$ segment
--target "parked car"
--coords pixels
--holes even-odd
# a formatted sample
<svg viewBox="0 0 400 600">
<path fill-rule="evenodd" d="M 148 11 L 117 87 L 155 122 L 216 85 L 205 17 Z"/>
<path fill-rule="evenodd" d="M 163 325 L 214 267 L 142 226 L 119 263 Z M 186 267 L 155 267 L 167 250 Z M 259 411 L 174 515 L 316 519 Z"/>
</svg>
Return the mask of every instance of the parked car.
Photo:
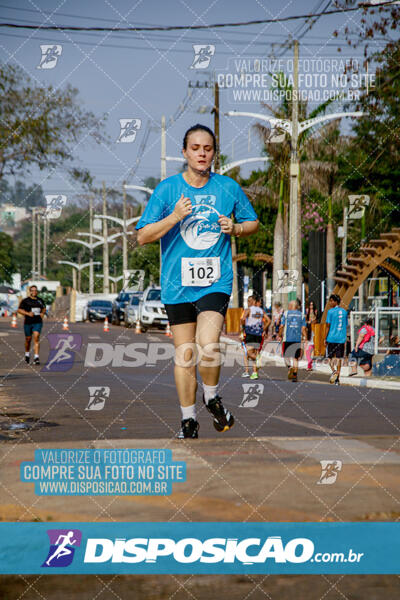
<svg viewBox="0 0 400 600">
<path fill-rule="evenodd" d="M 139 305 L 139 318 L 142 331 L 145 332 L 149 327 L 166 328 L 168 321 L 167 314 L 164 305 L 161 301 L 161 287 L 149 287 L 143 292 L 143 297 Z"/>
<path fill-rule="evenodd" d="M 88 320 L 92 322 L 96 320 L 103 320 L 107 317 L 111 321 L 112 313 L 112 300 L 101 300 L 95 299 L 88 302 L 86 315 Z"/>
<path fill-rule="evenodd" d="M 125 314 L 124 323 L 126 327 L 134 326 L 139 316 L 139 307 L 140 301 L 143 296 L 143 292 L 136 292 L 132 294 L 129 303 L 125 307 Z"/>
<path fill-rule="evenodd" d="M 112 312 L 112 323 L 116 325 L 120 325 L 121 320 L 125 320 L 125 309 L 128 303 L 130 302 L 133 292 L 121 291 L 116 298 L 113 303 Z"/>
</svg>

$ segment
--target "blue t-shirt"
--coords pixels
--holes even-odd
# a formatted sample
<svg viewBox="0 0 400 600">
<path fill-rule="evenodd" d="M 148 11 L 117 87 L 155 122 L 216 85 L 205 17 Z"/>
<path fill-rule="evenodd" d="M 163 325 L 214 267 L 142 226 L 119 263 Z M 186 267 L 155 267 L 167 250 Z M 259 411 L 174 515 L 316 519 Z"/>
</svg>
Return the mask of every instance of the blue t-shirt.
<svg viewBox="0 0 400 600">
<path fill-rule="evenodd" d="M 281 323 L 284 327 L 283 340 L 285 342 L 301 342 L 302 332 L 302 326 L 306 327 L 306 322 L 305 318 L 299 310 L 286 310 L 282 316 Z"/>
<path fill-rule="evenodd" d="M 335 306 L 334 308 L 328 310 L 326 322 L 330 324 L 330 326 L 327 338 L 327 343 L 345 343 L 347 336 L 347 311 L 343 308 L 339 306 Z"/>
<path fill-rule="evenodd" d="M 250 202 L 238 183 L 231 178 L 211 172 L 208 182 L 201 188 L 190 186 L 180 173 L 164 180 L 155 189 L 135 229 L 139 229 L 148 224 L 157 222 L 171 214 L 182 193 L 192 201 L 192 213 L 179 222 L 161 238 L 162 263 L 161 276 L 161 299 L 164 304 L 176 304 L 186 302 L 193 302 L 210 293 L 219 292 L 231 295 L 233 277 L 230 235 L 222 233 L 218 220 L 220 215 L 231 217 L 232 212 L 237 222 L 257 220 L 257 216 Z M 220 257 L 220 278 L 207 286 L 182 286 L 181 259 L 194 257 Z"/>
</svg>

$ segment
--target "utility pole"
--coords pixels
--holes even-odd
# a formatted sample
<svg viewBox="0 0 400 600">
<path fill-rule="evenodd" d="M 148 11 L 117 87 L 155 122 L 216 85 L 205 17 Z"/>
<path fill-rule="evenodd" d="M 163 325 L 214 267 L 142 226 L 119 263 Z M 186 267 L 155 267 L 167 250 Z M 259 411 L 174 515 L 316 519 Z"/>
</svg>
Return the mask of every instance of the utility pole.
<svg viewBox="0 0 400 600">
<path fill-rule="evenodd" d="M 296 284 L 296 290 L 289 293 L 288 300 L 292 300 L 301 295 L 302 276 L 302 265 L 301 246 L 299 256 L 299 247 L 301 243 L 301 220 L 298 184 L 299 176 L 298 143 L 298 71 L 299 49 L 298 41 L 294 40 L 294 66 L 292 96 L 292 128 L 291 145 L 290 168 L 290 201 L 289 224 L 289 270 L 298 272 L 298 278 Z"/>
<path fill-rule="evenodd" d="M 126 225 L 127 217 L 126 192 L 126 181 L 123 181 L 123 226 L 122 249 L 122 264 L 123 274 L 128 268 L 127 244 L 127 223 Z"/>
<path fill-rule="evenodd" d="M 161 167 L 160 180 L 163 181 L 166 177 L 166 122 L 164 114 L 161 119 Z M 161 286 L 162 255 L 161 246 L 161 238 L 159 241 L 159 283 Z"/>
<path fill-rule="evenodd" d="M 35 228 L 36 222 L 35 223 L 36 215 L 36 207 L 31 207 L 32 213 L 32 276 L 33 280 L 35 278 L 36 268 L 36 232 Z"/>
<path fill-rule="evenodd" d="M 41 273 L 41 235 L 40 220 L 41 216 L 40 209 L 38 209 L 37 216 L 37 274 L 38 278 L 40 277 Z"/>
<path fill-rule="evenodd" d="M 346 264 L 347 250 L 347 246 L 348 226 L 348 209 L 346 205 L 345 205 L 343 209 L 343 229 L 342 250 L 342 269 L 345 264 Z"/>
<path fill-rule="evenodd" d="M 216 140 L 216 146 L 217 146 L 214 158 L 214 169 L 218 174 L 220 167 L 220 139 L 219 116 L 219 87 L 216 81 L 214 84 L 214 107 L 213 111 L 214 115 L 214 132 Z"/>
<path fill-rule="evenodd" d="M 89 277 L 89 293 L 92 294 L 94 293 L 94 277 L 93 254 L 93 247 L 90 247 L 89 251 L 90 253 Z M 90 241 L 92 241 L 93 227 L 93 197 L 91 194 L 89 197 L 89 223 Z"/>
<path fill-rule="evenodd" d="M 47 228 L 48 220 L 45 214 L 43 217 L 43 273 L 46 277 L 47 267 Z"/>
<path fill-rule="evenodd" d="M 162 182 L 165 178 L 166 180 L 166 120 L 164 114 L 161 118 L 161 171 L 160 178 Z"/>
<path fill-rule="evenodd" d="M 103 283 L 103 294 L 109 294 L 109 259 L 108 236 L 108 228 L 107 219 L 103 219 L 103 236 L 104 240 L 103 251 L 103 276 L 104 274 Z M 103 215 L 107 215 L 106 190 L 106 185 L 103 180 L 102 190 L 103 202 Z"/>
</svg>

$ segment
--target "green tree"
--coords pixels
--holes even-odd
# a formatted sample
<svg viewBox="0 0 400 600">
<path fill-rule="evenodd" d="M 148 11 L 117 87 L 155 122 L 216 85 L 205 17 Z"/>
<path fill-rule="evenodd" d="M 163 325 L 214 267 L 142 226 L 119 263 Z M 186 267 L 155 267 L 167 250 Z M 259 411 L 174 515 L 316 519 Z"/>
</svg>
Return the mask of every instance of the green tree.
<svg viewBox="0 0 400 600">
<path fill-rule="evenodd" d="M 8 175 L 25 174 L 34 166 L 44 169 L 55 168 L 69 160 L 72 166 L 75 155 L 75 147 L 87 133 L 94 141 L 103 142 L 107 139 L 102 132 L 104 117 L 99 119 L 90 111 L 84 109 L 78 97 L 78 90 L 68 85 L 63 89 L 34 85 L 31 80 L 20 67 L 9 64 L 1 64 L 0 69 L 0 179 Z M 75 166 L 74 173 L 75 179 L 79 171 Z"/>
<path fill-rule="evenodd" d="M 12 275 L 16 271 L 14 259 L 14 248 L 13 239 L 8 235 L 0 231 L 0 282 L 3 281 L 7 283 L 11 283 Z"/>
<path fill-rule="evenodd" d="M 339 163 L 339 170 L 343 183 L 350 193 L 370 195 L 371 202 L 366 212 L 366 225 L 367 237 L 376 238 L 382 231 L 386 231 L 399 224 L 400 218 L 400 151 L 398 139 L 398 133 L 400 125 L 400 106 L 398 100 L 400 93 L 399 65 L 400 61 L 400 40 L 386 48 L 386 50 L 375 57 L 378 65 L 376 73 L 376 86 L 363 93 L 357 108 L 366 114 L 353 125 L 354 136 L 351 144 Z"/>
</svg>

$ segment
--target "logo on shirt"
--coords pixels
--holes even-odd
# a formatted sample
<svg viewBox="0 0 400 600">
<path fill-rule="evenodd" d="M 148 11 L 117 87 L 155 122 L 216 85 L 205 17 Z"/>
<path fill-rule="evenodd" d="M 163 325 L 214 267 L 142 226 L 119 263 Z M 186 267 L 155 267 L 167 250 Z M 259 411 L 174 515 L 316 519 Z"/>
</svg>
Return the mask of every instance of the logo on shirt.
<svg viewBox="0 0 400 600">
<path fill-rule="evenodd" d="M 215 195 L 210 194 L 208 195 L 194 195 L 193 211 L 191 215 L 183 220 L 180 225 L 180 232 L 186 244 L 190 247 L 197 250 L 204 250 L 210 248 L 216 244 L 221 234 L 221 228 L 218 222 L 220 214 L 214 206 L 216 201 Z"/>
</svg>

